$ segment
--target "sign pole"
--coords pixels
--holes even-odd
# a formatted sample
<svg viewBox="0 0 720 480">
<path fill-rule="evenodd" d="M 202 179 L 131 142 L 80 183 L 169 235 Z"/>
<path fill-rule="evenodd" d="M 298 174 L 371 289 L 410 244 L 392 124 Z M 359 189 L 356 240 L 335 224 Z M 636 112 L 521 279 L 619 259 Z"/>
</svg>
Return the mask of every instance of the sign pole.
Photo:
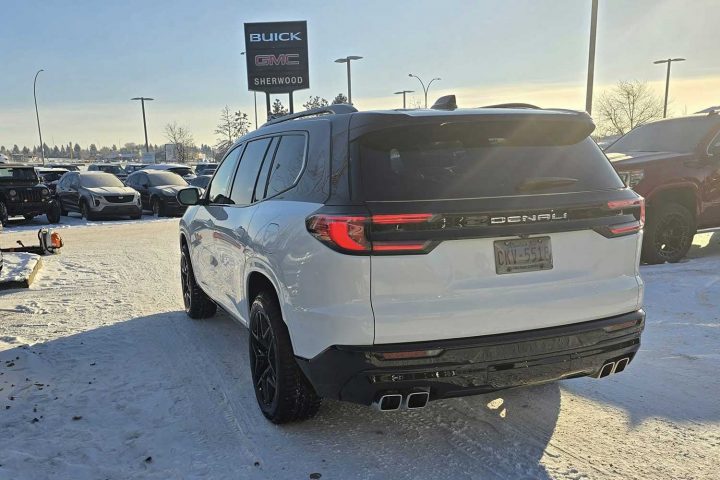
<svg viewBox="0 0 720 480">
<path fill-rule="evenodd" d="M 265 92 L 266 98 L 266 102 L 267 118 L 268 122 L 271 118 L 271 107 L 270 94 L 267 92 Z"/>
<path fill-rule="evenodd" d="M 290 114 L 294 113 L 294 112 L 293 91 L 290 91 L 289 94 L 289 112 Z"/>
</svg>

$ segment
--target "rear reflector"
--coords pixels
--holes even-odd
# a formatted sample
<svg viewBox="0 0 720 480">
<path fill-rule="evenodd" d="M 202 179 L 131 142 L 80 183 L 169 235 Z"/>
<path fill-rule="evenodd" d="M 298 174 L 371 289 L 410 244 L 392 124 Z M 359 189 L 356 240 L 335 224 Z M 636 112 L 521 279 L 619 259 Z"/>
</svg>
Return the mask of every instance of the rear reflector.
<svg viewBox="0 0 720 480">
<path fill-rule="evenodd" d="M 392 360 L 413 359 L 429 357 L 433 357 L 439 355 L 444 350 L 440 349 L 434 349 L 430 350 L 410 351 L 390 352 L 379 353 L 380 357 L 385 360 Z"/>
<path fill-rule="evenodd" d="M 612 201 L 608 202 L 608 207 L 612 210 L 619 210 L 621 211 L 627 209 L 639 208 L 639 215 L 637 219 L 640 223 L 641 228 L 645 223 L 646 212 L 645 207 L 645 199 L 641 197 L 636 199 L 628 200 Z"/>
<path fill-rule="evenodd" d="M 372 224 L 397 224 L 418 223 L 427 222 L 432 218 L 433 214 L 400 214 L 396 215 L 372 215 Z"/>
</svg>

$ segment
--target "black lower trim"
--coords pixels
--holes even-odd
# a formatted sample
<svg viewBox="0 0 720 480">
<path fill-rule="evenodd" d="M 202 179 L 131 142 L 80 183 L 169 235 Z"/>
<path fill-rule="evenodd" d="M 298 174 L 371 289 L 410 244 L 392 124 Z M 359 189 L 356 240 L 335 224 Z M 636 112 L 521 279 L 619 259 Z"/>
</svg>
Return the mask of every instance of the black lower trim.
<svg viewBox="0 0 720 480">
<path fill-rule="evenodd" d="M 625 357 L 632 359 L 640 347 L 640 336 L 644 326 L 645 312 L 639 311 L 599 320 L 542 329 L 477 337 L 423 342 L 366 346 L 333 346 L 311 359 L 297 358 L 298 364 L 321 396 L 368 405 L 381 394 L 392 392 L 407 392 L 415 390 L 429 390 L 431 399 L 478 394 L 518 386 L 534 384 L 561 379 L 597 374 L 605 363 Z M 440 349 L 441 353 L 433 357 L 407 360 L 384 360 L 382 353 Z"/>
</svg>

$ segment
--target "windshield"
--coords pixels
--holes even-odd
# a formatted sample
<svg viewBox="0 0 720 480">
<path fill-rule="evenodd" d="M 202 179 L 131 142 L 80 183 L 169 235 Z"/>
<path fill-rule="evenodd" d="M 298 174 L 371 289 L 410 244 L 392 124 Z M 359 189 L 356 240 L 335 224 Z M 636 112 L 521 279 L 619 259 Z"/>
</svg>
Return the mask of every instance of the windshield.
<svg viewBox="0 0 720 480">
<path fill-rule="evenodd" d="M 80 175 L 80 186 L 87 188 L 114 187 L 124 187 L 124 184 L 115 176 L 111 174 L 96 173 L 94 174 Z"/>
<path fill-rule="evenodd" d="M 103 172 L 115 174 L 122 174 L 126 173 L 120 166 L 116 165 L 98 165 L 98 170 Z"/>
<path fill-rule="evenodd" d="M 540 126 L 524 139 L 516 136 L 517 126 L 509 122 L 505 125 L 491 124 L 440 125 L 393 128 L 367 134 L 356 143 L 353 150 L 360 159 L 362 187 L 365 200 L 390 201 L 473 198 L 521 195 L 531 193 L 562 193 L 623 188 L 623 184 L 606 158 L 592 140 L 586 137 L 569 145 L 547 141 L 567 126 Z M 523 135 L 531 131 L 523 126 Z"/>
<path fill-rule="evenodd" d="M 53 182 L 58 180 L 67 172 L 49 172 L 45 173 L 40 174 L 42 181 L 47 182 Z"/>
<path fill-rule="evenodd" d="M 188 185 L 184 179 L 178 175 L 170 171 L 164 172 L 156 172 L 148 173 L 148 176 L 151 186 L 166 186 L 171 185 L 184 186 Z"/>
<path fill-rule="evenodd" d="M 704 137 L 709 134 L 711 130 L 719 125 L 715 122 L 709 122 L 706 117 L 695 117 L 664 121 L 640 126 L 631 131 L 609 147 L 605 152 L 610 153 L 645 152 L 661 152 L 690 153 L 695 151 Z"/>
<path fill-rule="evenodd" d="M 172 168 L 169 168 L 168 171 L 175 173 L 181 176 L 191 175 L 195 173 L 193 171 L 191 168 L 187 167 L 176 167 Z"/>
<path fill-rule="evenodd" d="M 24 168 L 0 167 L 0 182 L 33 182 L 38 183 L 38 178 L 34 168 Z"/>
</svg>

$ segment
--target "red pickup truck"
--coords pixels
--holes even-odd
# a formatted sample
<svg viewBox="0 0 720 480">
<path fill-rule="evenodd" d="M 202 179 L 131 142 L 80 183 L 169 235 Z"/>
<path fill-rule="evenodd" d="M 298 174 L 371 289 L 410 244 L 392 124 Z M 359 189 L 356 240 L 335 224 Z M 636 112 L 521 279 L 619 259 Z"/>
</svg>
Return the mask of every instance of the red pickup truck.
<svg viewBox="0 0 720 480">
<path fill-rule="evenodd" d="M 709 113 L 700 114 L 657 121 L 637 127 L 606 148 L 605 152 L 619 174 L 626 184 L 646 199 L 647 215 L 642 252 L 642 261 L 650 264 L 680 261 L 687 253 L 697 230 L 720 227 L 720 115 L 714 110 Z"/>
</svg>

